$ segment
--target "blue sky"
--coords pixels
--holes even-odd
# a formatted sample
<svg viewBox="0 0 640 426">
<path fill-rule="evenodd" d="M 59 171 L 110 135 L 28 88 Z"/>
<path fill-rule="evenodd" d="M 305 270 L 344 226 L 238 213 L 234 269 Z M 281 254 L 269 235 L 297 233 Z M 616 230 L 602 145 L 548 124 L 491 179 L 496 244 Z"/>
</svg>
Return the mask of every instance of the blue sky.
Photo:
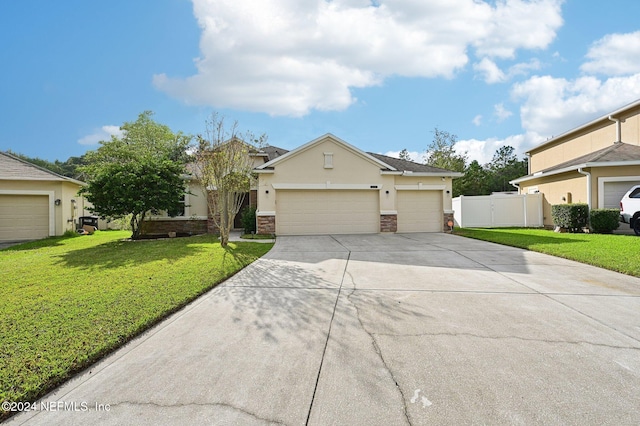
<svg viewBox="0 0 640 426">
<path fill-rule="evenodd" d="M 625 0 L 495 0 L 392 0 L 266 0 L 259 2 L 248 0 L 113 0 L 109 2 L 24 0 L 0 2 L 0 148 L 51 160 L 79 156 L 116 132 L 124 121 L 133 121 L 142 110 L 154 110 L 156 120 L 176 130 L 191 134 L 203 133 L 206 119 L 214 110 L 256 134 L 267 133 L 269 143 L 289 150 L 329 132 L 366 151 L 393 154 L 406 147 L 420 161 L 436 127 L 459 136 L 456 148 L 485 164 L 500 145 L 513 145 L 519 154 L 549 138 L 640 98 L 640 2 Z"/>
</svg>

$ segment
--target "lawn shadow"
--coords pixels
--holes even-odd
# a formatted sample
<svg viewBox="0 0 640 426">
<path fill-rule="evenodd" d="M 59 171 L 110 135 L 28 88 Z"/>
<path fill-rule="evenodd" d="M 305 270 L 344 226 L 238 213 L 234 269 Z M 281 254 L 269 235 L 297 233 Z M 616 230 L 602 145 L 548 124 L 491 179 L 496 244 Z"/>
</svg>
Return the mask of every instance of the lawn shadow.
<svg viewBox="0 0 640 426">
<path fill-rule="evenodd" d="M 172 262 L 207 250 L 204 244 L 216 242 L 212 237 L 205 238 L 199 236 L 175 239 L 159 240 L 124 240 L 112 241 L 90 247 L 69 251 L 59 255 L 54 255 L 57 264 L 68 267 L 82 269 L 107 269 L 138 265 L 161 260 Z"/>
<path fill-rule="evenodd" d="M 77 237 L 75 236 L 56 236 L 52 237 L 48 237 L 43 239 L 30 241 L 10 243 L 5 244 L 13 244 L 9 246 L 4 248 L 0 248 L 0 251 L 27 251 L 41 248 L 45 248 L 61 246 L 63 245 L 62 242 Z"/>
</svg>

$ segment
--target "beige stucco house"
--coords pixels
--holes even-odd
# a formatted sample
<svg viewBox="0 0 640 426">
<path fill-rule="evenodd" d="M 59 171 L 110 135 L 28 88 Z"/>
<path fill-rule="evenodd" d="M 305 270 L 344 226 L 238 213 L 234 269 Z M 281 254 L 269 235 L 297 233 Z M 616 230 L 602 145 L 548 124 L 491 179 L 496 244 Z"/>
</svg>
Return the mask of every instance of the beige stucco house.
<svg viewBox="0 0 640 426">
<path fill-rule="evenodd" d="M 246 204 L 257 208 L 257 232 L 261 234 L 292 235 L 375 233 L 382 232 L 441 232 L 449 229 L 447 222 L 453 219 L 452 202 L 452 179 L 463 174 L 372 153 L 366 153 L 329 133 L 291 151 L 272 146 L 265 147 L 252 153 L 257 179 L 246 199 Z M 185 211 L 182 216 L 171 218 L 161 215 L 152 217 L 145 225 L 145 232 L 160 233 L 171 231 L 190 233 L 214 232 L 203 189 L 195 177 L 194 172 L 187 179 L 189 193 L 185 198 Z"/>
<path fill-rule="evenodd" d="M 86 210 L 85 199 L 77 194 L 83 183 L 79 181 L 53 173 L 7 153 L 0 152 L 0 241 L 13 241 L 38 239 L 50 236 L 58 236 L 69 230 L 75 230 L 78 217 L 91 214 Z"/>
<path fill-rule="evenodd" d="M 552 226 L 551 205 L 567 203 L 586 203 L 592 208 L 619 208 L 619 202 L 628 189 L 640 182 L 640 100 L 635 102 L 551 139 L 529 151 L 529 174 L 510 182 L 520 188 L 520 193 L 543 193 L 544 226 Z"/>
<path fill-rule="evenodd" d="M 372 153 L 364 152 L 331 134 L 326 134 L 255 168 L 258 175 L 257 196 L 257 233 L 284 235 L 343 234 L 390 232 L 442 232 L 453 217 L 451 192 L 452 179 L 462 174 Z"/>
</svg>

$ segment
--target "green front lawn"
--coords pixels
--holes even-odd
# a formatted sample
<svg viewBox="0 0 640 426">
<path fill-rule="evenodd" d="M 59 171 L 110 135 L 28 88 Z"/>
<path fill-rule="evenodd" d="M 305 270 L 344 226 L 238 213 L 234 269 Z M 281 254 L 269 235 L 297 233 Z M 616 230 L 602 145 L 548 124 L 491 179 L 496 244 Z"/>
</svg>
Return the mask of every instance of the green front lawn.
<svg viewBox="0 0 640 426">
<path fill-rule="evenodd" d="M 503 228 L 485 229 L 460 228 L 455 230 L 455 234 L 463 236 L 526 249 L 569 259 L 623 273 L 640 277 L 640 237 L 630 235 L 557 233 L 549 230 L 537 229 Z"/>
<path fill-rule="evenodd" d="M 131 234 L 126 231 L 107 231 L 88 236 L 48 239 L 0 250 L 0 268 L 2 279 L 0 286 L 0 395 L 2 401 L 33 401 L 71 376 L 186 304 L 267 252 L 273 244 L 245 242 L 232 243 L 224 250 L 213 235 L 152 241 L 122 241 Z"/>
</svg>

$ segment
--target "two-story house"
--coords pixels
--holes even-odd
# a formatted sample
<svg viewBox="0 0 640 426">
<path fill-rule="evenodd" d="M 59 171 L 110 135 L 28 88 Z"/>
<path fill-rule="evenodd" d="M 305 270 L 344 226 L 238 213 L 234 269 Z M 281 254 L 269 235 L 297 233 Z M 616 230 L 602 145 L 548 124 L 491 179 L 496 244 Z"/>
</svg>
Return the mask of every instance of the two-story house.
<svg viewBox="0 0 640 426">
<path fill-rule="evenodd" d="M 639 100 L 558 136 L 552 138 L 527 152 L 529 159 L 529 175 L 514 180 L 510 182 L 519 187 L 522 194 L 543 193 L 544 226 L 552 226 L 551 205 L 569 203 L 586 203 L 591 208 L 618 208 L 622 196 L 634 185 L 640 184 L 640 100 Z"/>
</svg>

